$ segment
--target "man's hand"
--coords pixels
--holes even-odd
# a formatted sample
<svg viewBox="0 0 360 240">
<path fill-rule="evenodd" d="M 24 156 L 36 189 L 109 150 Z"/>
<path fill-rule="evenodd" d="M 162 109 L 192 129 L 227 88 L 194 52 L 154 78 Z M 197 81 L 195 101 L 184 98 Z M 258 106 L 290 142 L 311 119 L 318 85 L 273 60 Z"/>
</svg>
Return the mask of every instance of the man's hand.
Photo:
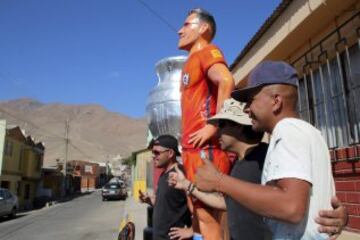
<svg viewBox="0 0 360 240">
<path fill-rule="evenodd" d="M 139 198 L 142 203 L 146 203 L 152 206 L 152 203 L 150 195 L 146 192 L 147 193 L 143 193 L 140 189 L 139 192 Z"/>
<path fill-rule="evenodd" d="M 217 129 L 214 125 L 208 124 L 207 123 L 204 127 L 197 131 L 189 135 L 190 138 L 188 142 L 189 144 L 193 144 L 195 148 L 196 147 L 200 147 L 204 145 L 212 136 L 214 136 L 217 130 Z"/>
<path fill-rule="evenodd" d="M 190 182 L 191 181 L 187 180 L 182 171 L 181 172 L 177 165 L 175 165 L 175 171 L 177 172 L 171 172 L 169 173 L 169 177 L 168 182 L 170 187 L 171 186 L 177 189 L 185 190 L 186 191 L 189 186 Z"/>
<path fill-rule="evenodd" d="M 218 191 L 217 186 L 222 177 L 222 173 L 219 172 L 207 157 L 203 159 L 204 163 L 204 165 L 198 168 L 195 178 L 196 187 L 201 190 L 209 192 L 214 191 Z"/>
<path fill-rule="evenodd" d="M 170 230 L 169 234 L 170 239 L 176 239 L 180 240 L 189 239 L 193 236 L 193 229 L 191 228 L 184 228 L 172 227 Z"/>
<path fill-rule="evenodd" d="M 320 225 L 319 228 L 319 232 L 326 233 L 330 235 L 330 240 L 334 240 L 338 238 L 340 235 L 342 230 L 345 226 L 347 224 L 348 216 L 347 212 L 345 208 L 336 196 L 334 196 L 331 200 L 332 207 L 335 209 L 331 210 L 322 210 L 319 212 L 319 216 L 314 220 Z"/>
</svg>

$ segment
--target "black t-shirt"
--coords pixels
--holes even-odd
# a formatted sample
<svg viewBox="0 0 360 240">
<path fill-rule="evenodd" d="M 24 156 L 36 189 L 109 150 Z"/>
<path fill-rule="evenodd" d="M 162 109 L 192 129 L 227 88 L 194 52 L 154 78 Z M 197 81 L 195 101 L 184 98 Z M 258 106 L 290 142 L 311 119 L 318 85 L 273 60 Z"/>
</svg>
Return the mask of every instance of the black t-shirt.
<svg viewBox="0 0 360 240">
<path fill-rule="evenodd" d="M 231 198 L 226 196 L 225 198 L 228 216 L 228 223 L 231 240 L 258 240 L 271 239 L 271 232 L 263 221 L 263 217 L 242 206 L 242 205 Z M 249 182 L 259 184 L 261 183 L 261 175 L 264 162 L 268 146 L 266 143 L 261 143 L 253 149 L 243 160 L 237 160 L 232 169 L 230 175 L 235 178 Z"/>
<path fill-rule="evenodd" d="M 184 191 L 173 188 L 168 185 L 168 177 L 170 172 L 175 171 L 175 169 L 173 168 L 167 172 L 164 172 L 160 177 L 158 182 L 158 186 L 156 194 L 156 199 L 153 211 L 153 239 L 155 240 L 170 239 L 168 233 L 171 227 L 178 227 L 191 226 L 191 215 L 188 209 L 187 204 L 186 194 Z M 184 171 L 182 166 L 178 165 L 180 170 Z"/>
</svg>

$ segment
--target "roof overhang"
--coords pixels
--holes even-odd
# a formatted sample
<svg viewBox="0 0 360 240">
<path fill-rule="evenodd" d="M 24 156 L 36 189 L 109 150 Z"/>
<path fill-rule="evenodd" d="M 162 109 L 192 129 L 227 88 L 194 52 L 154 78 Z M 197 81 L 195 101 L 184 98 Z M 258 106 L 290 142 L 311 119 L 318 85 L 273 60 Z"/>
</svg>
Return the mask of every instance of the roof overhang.
<svg viewBox="0 0 360 240">
<path fill-rule="evenodd" d="M 309 39 L 327 26 L 339 16 L 345 12 L 352 10 L 350 8 L 356 4 L 357 0 L 284 0 L 262 26 L 260 29 L 250 41 L 231 65 L 230 68 L 233 74 L 237 87 L 243 87 L 246 83 L 246 79 L 251 70 L 259 63 L 265 59 L 278 60 L 288 60 L 291 54 L 306 44 Z"/>
</svg>

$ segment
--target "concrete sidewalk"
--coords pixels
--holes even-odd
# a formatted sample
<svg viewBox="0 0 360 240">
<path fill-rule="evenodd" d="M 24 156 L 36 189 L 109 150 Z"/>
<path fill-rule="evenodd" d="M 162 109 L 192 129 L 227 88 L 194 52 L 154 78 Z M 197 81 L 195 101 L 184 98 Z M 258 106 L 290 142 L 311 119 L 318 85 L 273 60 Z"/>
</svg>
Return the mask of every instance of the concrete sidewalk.
<svg viewBox="0 0 360 240">
<path fill-rule="evenodd" d="M 128 220 L 133 222 L 135 225 L 135 240 L 143 240 L 143 231 L 144 229 L 147 225 L 147 204 L 143 204 L 134 200 L 133 196 L 129 195 L 129 196 L 126 200 L 124 210 L 124 219 L 125 221 L 128 216 Z"/>
<path fill-rule="evenodd" d="M 134 223 L 135 225 L 136 231 L 135 236 L 135 240 L 143 240 L 143 230 L 147 225 L 147 204 L 142 204 L 134 200 L 133 196 L 129 196 L 126 201 L 125 204 L 125 212 L 124 219 L 126 218 L 126 214 L 128 215 L 128 219 Z M 339 240 L 360 240 L 360 234 L 344 231 L 338 239 Z"/>
<path fill-rule="evenodd" d="M 360 240 L 360 235 L 359 233 L 355 233 L 344 231 L 343 231 L 341 235 L 338 239 L 339 240 Z"/>
</svg>

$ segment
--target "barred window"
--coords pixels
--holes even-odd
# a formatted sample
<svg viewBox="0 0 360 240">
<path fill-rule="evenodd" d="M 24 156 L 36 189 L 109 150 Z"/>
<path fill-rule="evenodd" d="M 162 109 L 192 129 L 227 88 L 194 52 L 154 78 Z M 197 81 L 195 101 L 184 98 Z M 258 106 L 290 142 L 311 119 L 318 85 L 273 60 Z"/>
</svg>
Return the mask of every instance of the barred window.
<svg viewBox="0 0 360 240">
<path fill-rule="evenodd" d="M 360 106 L 359 108 L 360 100 L 360 39 L 358 44 L 351 47 L 345 57 L 346 60 L 344 65 L 345 71 L 347 82 L 346 80 L 347 86 L 347 98 L 349 111 L 350 135 L 351 143 L 359 143 L 360 139 Z"/>
<path fill-rule="evenodd" d="M 330 148 L 348 146 L 360 142 L 360 42 L 340 53 L 337 53 L 335 58 L 328 60 L 317 68 L 312 70 L 312 69 L 299 80 L 299 105 L 298 107 L 301 118 L 313 124 L 320 130 L 327 141 Z"/>
</svg>

